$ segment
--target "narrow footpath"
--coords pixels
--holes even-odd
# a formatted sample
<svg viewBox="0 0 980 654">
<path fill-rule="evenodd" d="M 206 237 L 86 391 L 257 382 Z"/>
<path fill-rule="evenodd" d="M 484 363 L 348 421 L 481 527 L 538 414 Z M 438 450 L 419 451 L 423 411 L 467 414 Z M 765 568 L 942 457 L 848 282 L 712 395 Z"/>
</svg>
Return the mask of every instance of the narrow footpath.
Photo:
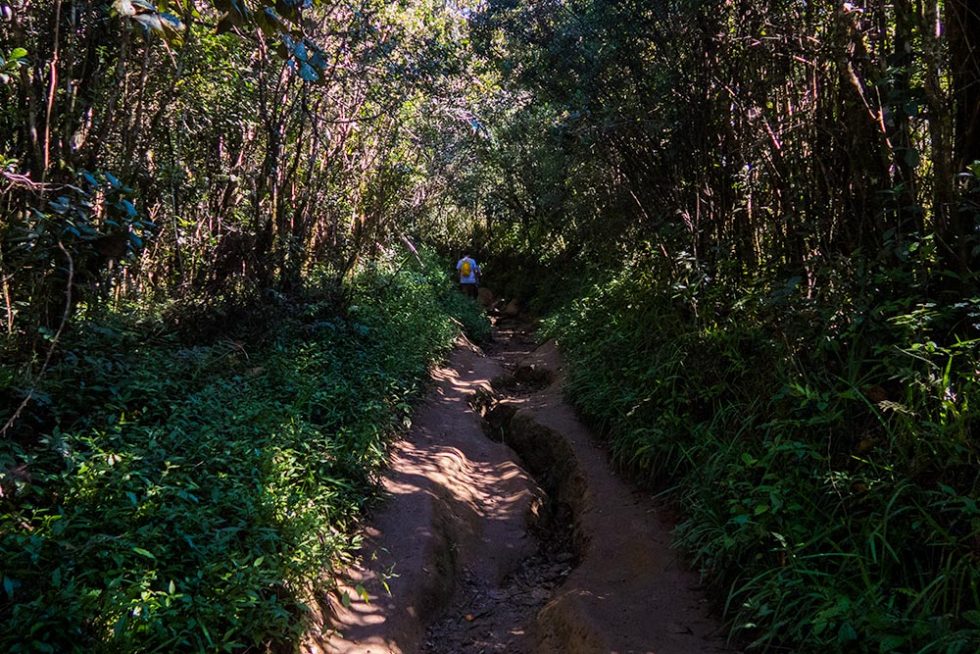
<svg viewBox="0 0 980 654">
<path fill-rule="evenodd" d="M 494 344 L 485 353 L 462 338 L 446 364 L 433 372 L 434 385 L 405 438 L 393 445 L 390 468 L 382 479 L 386 497 L 365 530 L 361 561 L 338 591 L 326 599 L 327 615 L 303 643 L 304 653 L 439 654 L 456 653 L 628 653 L 687 654 L 727 651 L 721 626 L 710 614 L 696 574 L 686 570 L 669 547 L 669 525 L 659 516 L 659 507 L 644 493 L 634 490 L 611 470 L 605 453 L 562 397 L 562 363 L 553 342 L 537 348 L 520 323 L 497 325 Z"/>
</svg>

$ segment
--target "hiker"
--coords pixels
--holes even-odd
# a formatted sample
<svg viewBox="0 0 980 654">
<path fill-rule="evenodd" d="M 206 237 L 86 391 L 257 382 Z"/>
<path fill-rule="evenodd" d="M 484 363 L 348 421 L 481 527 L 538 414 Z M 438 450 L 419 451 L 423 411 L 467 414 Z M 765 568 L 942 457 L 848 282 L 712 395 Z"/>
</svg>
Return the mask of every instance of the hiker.
<svg viewBox="0 0 980 654">
<path fill-rule="evenodd" d="M 466 254 L 458 261 L 456 268 L 459 274 L 460 290 L 469 297 L 476 299 L 478 295 L 479 282 L 481 273 L 480 269 L 476 261 Z"/>
</svg>

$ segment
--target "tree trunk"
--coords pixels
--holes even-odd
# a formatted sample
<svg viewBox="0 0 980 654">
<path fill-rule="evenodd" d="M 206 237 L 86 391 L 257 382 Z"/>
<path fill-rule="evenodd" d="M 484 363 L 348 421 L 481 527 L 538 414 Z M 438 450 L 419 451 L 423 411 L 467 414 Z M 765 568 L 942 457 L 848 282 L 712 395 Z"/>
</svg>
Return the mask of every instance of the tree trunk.
<svg viewBox="0 0 980 654">
<path fill-rule="evenodd" d="M 954 107 L 954 173 L 961 172 L 972 162 L 980 160 L 980 49 L 980 11 L 972 0 L 947 0 L 946 8 L 947 16 L 946 24 L 949 43 Z M 975 219 L 973 213 L 954 208 L 950 213 L 947 233 L 942 236 L 950 268 L 956 270 L 962 275 L 969 273 L 972 267 L 971 244 L 972 227 Z"/>
</svg>

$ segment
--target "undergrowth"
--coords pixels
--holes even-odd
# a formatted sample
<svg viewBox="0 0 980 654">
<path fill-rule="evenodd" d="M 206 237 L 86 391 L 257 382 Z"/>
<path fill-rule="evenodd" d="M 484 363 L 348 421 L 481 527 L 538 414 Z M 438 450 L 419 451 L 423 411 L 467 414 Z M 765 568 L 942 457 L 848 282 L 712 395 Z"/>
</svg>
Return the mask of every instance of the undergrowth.
<svg viewBox="0 0 980 654">
<path fill-rule="evenodd" d="M 980 400 L 980 346 L 955 334 L 977 333 L 980 299 L 944 304 L 918 292 L 896 293 L 893 273 L 870 277 L 862 287 L 828 271 L 821 296 L 808 295 L 799 280 L 735 289 L 713 288 L 709 278 L 694 275 L 669 286 L 655 281 L 668 277 L 653 264 L 634 267 L 606 281 L 550 319 L 549 332 L 558 338 L 572 368 L 566 392 L 582 414 L 607 436 L 617 463 L 659 488 L 673 488 L 684 516 L 674 535 L 721 597 L 723 610 L 737 638 L 752 651 L 962 653 L 980 651 L 980 468 L 975 407 Z"/>
<path fill-rule="evenodd" d="M 0 499 L 0 650 L 11 652 L 102 651 L 108 652 L 261 651 L 287 644 L 303 631 L 313 593 L 332 583 L 328 573 L 349 560 L 357 543 L 355 529 L 393 430 L 408 424 L 412 404 L 426 378 L 427 367 L 449 347 L 461 323 L 478 339 L 489 331 L 474 303 L 456 293 L 438 261 L 427 258 L 424 266 L 412 259 L 375 266 L 349 285 L 347 302 L 269 300 L 278 316 L 261 339 L 228 337 L 189 345 L 159 321 L 113 316 L 75 326 L 60 347 L 58 359 L 10 436 L 0 444 L 3 495 Z M 1 367 L 7 414 L 23 394 L 17 370 Z"/>
</svg>

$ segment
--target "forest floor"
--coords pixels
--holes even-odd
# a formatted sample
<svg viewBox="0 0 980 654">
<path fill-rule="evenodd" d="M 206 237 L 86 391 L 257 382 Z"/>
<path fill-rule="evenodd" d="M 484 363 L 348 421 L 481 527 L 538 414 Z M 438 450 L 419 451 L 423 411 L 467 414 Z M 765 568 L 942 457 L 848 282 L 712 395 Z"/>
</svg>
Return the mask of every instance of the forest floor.
<svg viewBox="0 0 980 654">
<path fill-rule="evenodd" d="M 582 425 L 562 396 L 562 363 L 552 342 L 538 348 L 523 322 L 497 322 L 494 341 L 484 352 L 462 338 L 445 366 L 433 372 L 434 385 L 407 435 L 392 446 L 391 465 L 381 481 L 386 495 L 364 531 L 362 559 L 335 593 L 323 599 L 325 617 L 304 642 L 303 652 L 409 653 L 638 652 L 685 654 L 728 651 L 720 623 L 711 613 L 696 574 L 687 570 L 669 546 L 670 523 L 665 508 L 615 475 L 600 444 Z"/>
</svg>

